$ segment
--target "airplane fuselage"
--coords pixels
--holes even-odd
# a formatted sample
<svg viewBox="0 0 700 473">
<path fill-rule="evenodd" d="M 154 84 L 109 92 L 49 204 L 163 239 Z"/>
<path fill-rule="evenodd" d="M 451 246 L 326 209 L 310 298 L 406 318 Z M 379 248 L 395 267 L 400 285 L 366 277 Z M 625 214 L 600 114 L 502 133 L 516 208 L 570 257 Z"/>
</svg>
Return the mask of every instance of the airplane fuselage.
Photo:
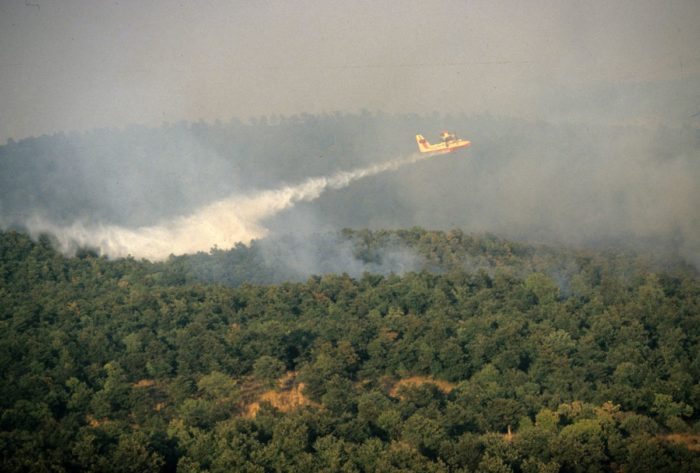
<svg viewBox="0 0 700 473">
<path fill-rule="evenodd" d="M 421 135 L 416 135 L 416 139 L 420 153 L 426 153 L 443 154 L 453 152 L 460 149 L 471 147 L 471 141 L 460 139 L 454 139 L 446 140 L 436 144 L 431 144 Z"/>
</svg>

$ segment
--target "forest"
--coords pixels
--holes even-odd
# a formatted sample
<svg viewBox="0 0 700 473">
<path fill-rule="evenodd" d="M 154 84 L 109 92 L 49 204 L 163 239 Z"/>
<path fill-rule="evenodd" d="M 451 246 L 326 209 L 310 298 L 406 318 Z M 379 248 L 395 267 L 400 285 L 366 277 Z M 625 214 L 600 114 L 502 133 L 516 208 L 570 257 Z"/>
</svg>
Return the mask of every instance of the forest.
<svg viewBox="0 0 700 473">
<path fill-rule="evenodd" d="M 615 248 L 597 249 L 527 244 L 461 230 L 431 231 L 416 227 L 405 230 L 349 230 L 314 238 L 348 248 L 358 273 L 329 272 L 308 276 L 265 255 L 263 241 L 155 262 L 130 258 L 110 260 L 85 247 L 70 258 L 56 251 L 49 235 L 33 240 L 22 232 L 0 232 L 0 446 L 2 471 L 87 471 L 270 472 L 293 471 L 356 472 L 687 472 L 700 471 L 700 282 L 696 268 L 683 263 L 661 264 L 647 253 Z M 411 254 L 409 266 L 387 263 L 395 254 Z"/>
<path fill-rule="evenodd" d="M 298 473 L 700 473 L 700 0 L 642 1 L 389 1 L 90 1 L 0 0 L 0 473 Z"/>
</svg>

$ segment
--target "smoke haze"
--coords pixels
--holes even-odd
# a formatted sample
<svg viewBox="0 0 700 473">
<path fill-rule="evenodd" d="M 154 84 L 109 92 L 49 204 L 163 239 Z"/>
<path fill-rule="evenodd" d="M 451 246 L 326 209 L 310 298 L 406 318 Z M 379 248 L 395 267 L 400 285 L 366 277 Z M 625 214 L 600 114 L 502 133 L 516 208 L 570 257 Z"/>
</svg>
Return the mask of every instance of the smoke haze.
<svg viewBox="0 0 700 473">
<path fill-rule="evenodd" d="M 411 271 L 418 271 L 428 266 L 425 260 L 417 252 L 398 241 L 386 242 L 380 250 L 380 259 L 367 261 L 357 257 L 355 243 L 352 239 L 344 238 L 336 233 L 307 235 L 293 234 L 278 236 L 272 236 L 259 241 L 256 246 L 259 250 L 266 266 L 274 269 L 275 281 L 302 281 L 312 275 L 335 273 L 345 273 L 353 277 L 361 277 L 364 273 L 379 274 L 401 274 Z"/>
<path fill-rule="evenodd" d="M 700 4 L 696 1 L 494 1 L 322 2 L 317 0 L 246 2 L 212 0 L 208 3 L 45 1 L 0 3 L 0 108 L 0 214 L 0 226 L 53 232 L 67 252 L 82 244 L 97 247 L 106 254 L 162 258 L 172 253 L 223 248 L 266 236 L 336 231 L 341 228 L 461 228 L 468 232 L 492 232 L 514 239 L 584 245 L 619 243 L 683 258 L 700 266 L 700 45 Z M 453 130 L 475 144 L 468 152 L 367 175 L 362 180 L 337 170 L 370 170 L 414 151 L 416 132 L 433 139 L 441 129 Z"/>
<path fill-rule="evenodd" d="M 359 179 L 427 159 L 429 155 L 414 154 L 409 157 L 350 171 L 336 173 L 330 176 L 309 179 L 299 185 L 261 192 L 249 197 L 232 197 L 210 204 L 191 215 L 153 226 L 130 229 L 113 225 L 95 225 L 76 223 L 69 226 L 59 226 L 35 217 L 28 220 L 26 225 L 31 234 L 49 233 L 57 239 L 60 247 L 64 252 L 70 252 L 80 247 L 96 248 L 102 254 L 112 257 L 132 256 L 154 260 L 162 260 L 173 254 L 195 253 L 216 247 L 229 248 L 240 242 L 246 243 L 267 236 L 267 231 L 262 221 L 301 201 L 310 201 L 317 198 L 327 189 L 340 189 Z"/>
<path fill-rule="evenodd" d="M 399 3 L 382 1 L 329 2 L 317 0 L 247 2 L 243 1 L 172 2 L 165 0 L 142 2 L 44 1 L 0 1 L 0 141 L 55 132 L 141 124 L 155 127 L 166 121 L 224 119 L 274 114 L 321 113 L 337 110 L 352 111 L 362 108 L 397 113 L 485 113 L 529 119 L 544 118 L 620 123 L 679 124 L 700 111 L 698 92 L 700 72 L 700 3 L 694 0 L 643 1 L 634 0 L 588 1 L 537 0 L 526 4 L 515 0 L 411 0 Z"/>
</svg>

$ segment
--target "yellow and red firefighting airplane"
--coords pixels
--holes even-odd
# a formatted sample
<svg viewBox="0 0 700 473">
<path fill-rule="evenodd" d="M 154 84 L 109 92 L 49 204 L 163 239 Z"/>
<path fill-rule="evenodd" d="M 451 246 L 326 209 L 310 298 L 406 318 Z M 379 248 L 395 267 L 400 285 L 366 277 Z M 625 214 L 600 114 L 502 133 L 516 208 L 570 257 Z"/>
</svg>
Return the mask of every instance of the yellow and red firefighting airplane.
<svg viewBox="0 0 700 473">
<path fill-rule="evenodd" d="M 441 134 L 441 142 L 437 144 L 432 145 L 420 134 L 416 135 L 416 139 L 420 153 L 433 153 L 440 154 L 453 152 L 459 149 L 471 147 L 471 143 L 470 141 L 457 138 L 455 134 L 444 130 Z"/>
</svg>

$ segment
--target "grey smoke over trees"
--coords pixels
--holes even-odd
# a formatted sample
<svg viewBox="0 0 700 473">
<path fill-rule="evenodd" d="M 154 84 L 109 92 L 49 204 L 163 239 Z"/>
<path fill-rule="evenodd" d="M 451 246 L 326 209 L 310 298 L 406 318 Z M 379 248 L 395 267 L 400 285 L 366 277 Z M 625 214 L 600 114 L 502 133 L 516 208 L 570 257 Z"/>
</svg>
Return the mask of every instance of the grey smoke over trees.
<svg viewBox="0 0 700 473">
<path fill-rule="evenodd" d="M 340 114 L 258 117 L 245 122 L 183 123 L 155 128 L 137 127 L 38 137 L 9 143 L 0 148 L 0 205 L 3 227 L 65 228 L 78 224 L 83 229 L 114 226 L 135 229 L 183 218 L 232 195 L 251 197 L 271 189 L 297 185 L 308 179 L 379 164 L 414 152 L 414 133 L 421 132 L 430 138 L 443 128 L 454 130 L 474 142 L 472 149 L 447 156 L 440 156 L 353 183 L 342 189 L 331 189 L 320 198 L 293 206 L 254 222 L 273 235 L 318 233 L 347 227 L 392 228 L 419 226 L 438 229 L 461 228 L 469 232 L 491 231 L 509 238 L 583 245 L 617 242 L 680 255 L 698 265 L 700 252 L 700 189 L 700 133 L 695 127 L 666 127 L 581 125 L 484 116 L 404 115 L 363 112 L 355 114 Z"/>
</svg>

